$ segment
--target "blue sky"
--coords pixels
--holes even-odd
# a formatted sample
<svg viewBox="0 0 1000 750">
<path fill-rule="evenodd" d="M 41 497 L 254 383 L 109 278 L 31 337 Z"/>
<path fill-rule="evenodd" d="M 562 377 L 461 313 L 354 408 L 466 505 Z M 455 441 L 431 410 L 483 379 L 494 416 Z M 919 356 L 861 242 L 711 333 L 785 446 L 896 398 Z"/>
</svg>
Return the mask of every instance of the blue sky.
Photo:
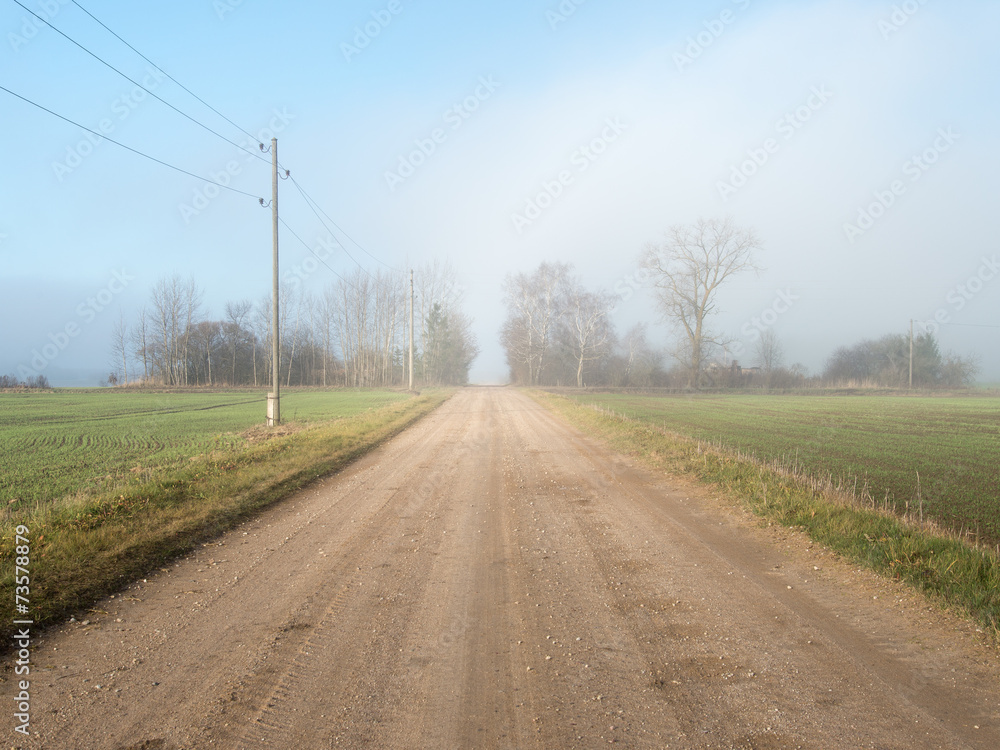
<svg viewBox="0 0 1000 750">
<path fill-rule="evenodd" d="M 251 135 L 278 137 L 280 161 L 346 231 L 380 261 L 397 268 L 448 257 L 458 271 L 483 352 L 473 369 L 473 381 L 502 381 L 506 370 L 496 336 L 503 317 L 500 282 L 511 271 L 530 270 L 543 260 L 570 261 L 587 283 L 618 293 L 618 328 L 648 320 L 656 344 L 668 341 L 649 292 L 635 283 L 639 254 L 671 225 L 724 215 L 755 228 L 763 241 L 762 274 L 735 279 L 722 293 L 716 325 L 750 348 L 757 320 L 776 330 L 789 360 L 819 371 L 834 348 L 934 319 L 942 349 L 981 356 L 984 380 L 1000 381 L 1000 327 L 1000 309 L 995 220 L 1000 162 L 997 92 L 999 5 L 986 1 L 828 2 L 572 2 L 285 2 L 218 0 L 131 3 L 79 0 L 83 7 Z M 159 277 L 194 274 L 206 293 L 207 312 L 221 318 L 224 301 L 266 295 L 270 282 L 270 213 L 250 197 L 222 191 L 101 141 L 0 91 L 8 147 L 0 198 L 0 372 L 15 372 L 54 339 L 66 343 L 43 370 L 55 384 L 93 385 L 108 368 L 109 332 L 120 313 L 131 319 Z M 256 196 L 270 197 L 270 165 L 207 132 L 142 92 L 8 0 L 0 0 L 0 85 L 147 154 Z M 191 98 L 66 0 L 20 0 L 73 39 L 238 145 L 248 137 Z M 326 233 L 290 184 L 282 183 L 281 215 L 311 244 Z M 282 266 L 302 264 L 309 252 L 283 232 Z M 386 178 L 417 149 L 434 150 L 403 179 Z M 528 222 L 527 206 L 547 191 L 557 195 Z M 335 276 L 322 267 L 305 284 L 317 292 Z M 349 245 L 355 258 L 373 270 L 380 264 Z M 339 253 L 328 262 L 349 271 L 353 260 Z M 366 25 L 378 35 L 358 37 Z"/>
</svg>

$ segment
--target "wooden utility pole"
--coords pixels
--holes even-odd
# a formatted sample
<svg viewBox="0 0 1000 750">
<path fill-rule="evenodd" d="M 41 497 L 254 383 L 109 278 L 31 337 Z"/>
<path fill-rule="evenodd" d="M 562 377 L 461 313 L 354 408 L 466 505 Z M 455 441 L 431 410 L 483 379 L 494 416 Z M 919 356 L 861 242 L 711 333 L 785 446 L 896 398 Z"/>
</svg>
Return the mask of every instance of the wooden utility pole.
<svg viewBox="0 0 1000 750">
<path fill-rule="evenodd" d="M 271 141 L 272 163 L 272 213 L 273 227 L 272 231 L 273 257 L 272 363 L 272 389 L 267 398 L 267 426 L 276 426 L 280 424 L 280 378 L 279 373 L 280 363 L 279 320 L 279 267 L 278 244 L 278 172 L 277 139 L 273 137 Z"/>
<path fill-rule="evenodd" d="M 411 268 L 410 277 L 410 301 L 409 360 L 409 390 L 414 391 L 414 284 L 413 271 Z"/>
<path fill-rule="evenodd" d="M 910 331 L 909 354 L 909 388 L 912 389 L 913 383 L 913 321 L 911 318 L 910 323 Z"/>
</svg>

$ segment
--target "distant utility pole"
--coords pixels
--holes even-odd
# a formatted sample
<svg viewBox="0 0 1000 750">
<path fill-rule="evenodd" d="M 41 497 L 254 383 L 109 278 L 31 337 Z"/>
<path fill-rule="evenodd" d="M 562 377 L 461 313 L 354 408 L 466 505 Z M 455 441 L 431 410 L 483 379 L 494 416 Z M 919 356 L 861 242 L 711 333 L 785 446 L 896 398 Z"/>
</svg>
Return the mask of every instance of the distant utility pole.
<svg viewBox="0 0 1000 750">
<path fill-rule="evenodd" d="M 409 390 L 413 392 L 414 386 L 414 284 L 413 271 L 411 268 L 410 275 L 410 311 L 409 352 Z"/>
<path fill-rule="evenodd" d="M 909 388 L 912 389 L 913 383 L 913 318 L 910 321 L 910 330 L 909 353 Z"/>
<path fill-rule="evenodd" d="M 279 320 L 279 295 L 278 214 L 278 172 L 277 139 L 271 138 L 272 166 L 273 273 L 272 347 L 272 390 L 267 397 L 267 426 L 272 427 L 280 424 L 280 379 L 279 375 L 280 361 Z"/>
</svg>

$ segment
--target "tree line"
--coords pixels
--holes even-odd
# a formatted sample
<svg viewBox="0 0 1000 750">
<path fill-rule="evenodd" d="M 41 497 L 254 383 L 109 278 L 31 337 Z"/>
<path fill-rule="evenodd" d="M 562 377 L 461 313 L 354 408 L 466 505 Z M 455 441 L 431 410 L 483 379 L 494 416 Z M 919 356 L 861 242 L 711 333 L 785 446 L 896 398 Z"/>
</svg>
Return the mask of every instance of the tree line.
<svg viewBox="0 0 1000 750">
<path fill-rule="evenodd" d="M 44 374 L 33 375 L 28 377 L 24 380 L 19 380 L 16 375 L 0 375 L 0 389 L 48 389 L 51 387 L 47 378 Z"/>
<path fill-rule="evenodd" d="M 898 388 L 909 384 L 909 336 L 889 335 L 835 350 L 822 374 L 810 378 L 802 364 L 785 365 L 783 348 L 773 329 L 762 331 L 754 343 L 752 366 L 745 367 L 729 357 L 735 340 L 712 328 L 711 318 L 718 309 L 718 292 L 727 281 L 740 273 L 756 272 L 760 241 L 752 230 L 739 227 L 729 219 L 702 219 L 691 225 L 671 227 L 662 242 L 648 244 L 639 258 L 643 276 L 652 292 L 662 321 L 670 325 L 676 335 L 671 345 L 659 350 L 649 345 L 644 324 L 633 327 L 624 337 L 617 334 L 611 317 L 615 298 L 605 291 L 586 289 L 568 263 L 542 263 L 532 272 L 507 275 L 503 287 L 506 316 L 499 335 L 505 352 L 511 381 L 523 385 L 702 388 L 750 387 L 783 388 L 829 385 L 873 385 Z M 913 385 L 919 387 L 961 387 L 971 385 L 978 370 L 976 359 L 941 353 L 932 334 L 922 333 L 913 342 Z"/>
<path fill-rule="evenodd" d="M 590 290 L 575 276 L 571 265 L 563 263 L 542 263 L 534 272 L 507 275 L 503 288 L 507 314 L 500 335 L 512 382 L 527 385 L 606 385 L 618 387 L 648 387 L 661 385 L 665 375 L 662 354 L 649 345 L 644 324 L 635 326 L 623 336 L 618 335 L 611 319 L 614 297 L 606 292 Z"/>
<path fill-rule="evenodd" d="M 160 279 L 152 289 L 148 301 L 130 321 L 121 315 L 112 332 L 109 384 L 148 383 L 169 386 L 267 386 L 272 378 L 272 296 L 226 302 L 222 319 L 206 314 L 203 290 L 194 279 L 176 275 Z M 315 295 L 290 282 L 279 289 L 280 385 L 371 387 L 399 386 L 408 384 L 409 276 L 396 272 L 370 272 L 358 267 Z M 460 308 L 462 290 L 449 263 L 432 262 L 414 272 L 414 369 L 416 382 L 427 385 L 459 385 L 467 382 L 469 369 L 479 351 L 469 318 Z"/>
<path fill-rule="evenodd" d="M 908 334 L 889 334 L 877 339 L 867 339 L 850 346 L 838 348 L 827 361 L 822 379 L 830 383 L 874 385 L 882 387 L 907 387 L 910 379 L 910 339 Z M 942 353 L 934 336 L 927 331 L 914 337 L 912 352 L 912 382 L 915 387 L 928 388 L 944 387 L 951 388 L 965 387 L 972 384 L 979 369 L 977 359 L 973 357 L 964 358 L 951 353 Z"/>
</svg>

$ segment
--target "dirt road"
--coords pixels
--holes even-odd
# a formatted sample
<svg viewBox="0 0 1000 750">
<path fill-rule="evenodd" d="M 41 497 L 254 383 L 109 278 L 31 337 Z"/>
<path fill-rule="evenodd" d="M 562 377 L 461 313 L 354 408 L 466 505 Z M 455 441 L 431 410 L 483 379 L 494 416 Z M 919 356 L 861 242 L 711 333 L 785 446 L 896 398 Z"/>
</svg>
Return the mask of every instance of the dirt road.
<svg viewBox="0 0 1000 750">
<path fill-rule="evenodd" d="M 353 467 L 311 488 L 49 634 L 37 645 L 32 718 L 33 748 L 590 748 L 613 744 L 647 748 L 1000 748 L 1000 672 L 994 652 L 979 644 L 971 627 L 949 619 L 899 586 L 851 569 L 794 533 L 764 529 L 718 505 L 706 491 L 652 475 L 570 428 L 520 393 L 507 389 L 464 389 L 438 411 Z"/>
</svg>

